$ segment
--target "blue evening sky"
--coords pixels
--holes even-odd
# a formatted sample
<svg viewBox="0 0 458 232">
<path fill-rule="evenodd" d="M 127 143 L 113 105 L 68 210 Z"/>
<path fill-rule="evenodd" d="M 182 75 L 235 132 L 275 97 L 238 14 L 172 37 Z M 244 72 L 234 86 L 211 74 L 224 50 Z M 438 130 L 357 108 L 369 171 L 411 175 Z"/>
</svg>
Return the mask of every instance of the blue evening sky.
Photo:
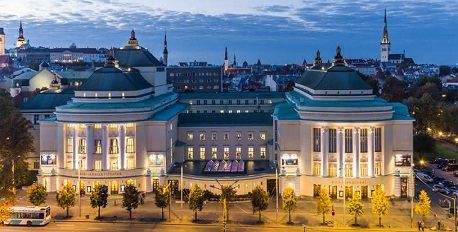
<svg viewBox="0 0 458 232">
<path fill-rule="evenodd" d="M 255 63 L 258 58 L 264 63 L 302 63 L 303 58 L 311 62 L 317 49 L 321 49 L 323 60 L 332 59 L 336 46 L 341 45 L 344 58 L 379 58 L 379 44 L 383 27 L 383 10 L 387 7 L 389 32 L 393 53 L 400 53 L 405 49 L 407 57 L 413 57 L 417 63 L 458 64 L 458 1 L 432 0 L 298 0 L 281 1 L 265 0 L 261 1 L 239 0 L 222 1 L 214 0 L 19 0 L 0 0 L 0 26 L 5 28 L 8 48 L 12 47 L 17 36 L 19 20 L 23 21 L 25 36 L 33 46 L 67 47 L 73 42 L 80 47 L 118 47 L 126 44 L 131 29 L 135 29 L 141 45 L 151 50 L 158 59 L 162 52 L 163 34 L 167 32 L 169 48 L 169 63 L 197 60 L 218 64 L 223 63 L 224 47 L 228 47 L 231 60 L 235 52 L 239 64 L 246 60 L 250 63 Z"/>
</svg>

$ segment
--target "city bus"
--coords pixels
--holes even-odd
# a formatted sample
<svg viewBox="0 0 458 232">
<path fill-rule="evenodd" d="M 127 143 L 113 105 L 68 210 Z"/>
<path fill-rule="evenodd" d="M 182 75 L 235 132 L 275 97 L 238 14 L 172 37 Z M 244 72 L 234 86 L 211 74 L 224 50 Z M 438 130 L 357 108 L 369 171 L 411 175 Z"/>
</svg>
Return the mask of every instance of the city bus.
<svg viewBox="0 0 458 232">
<path fill-rule="evenodd" d="M 35 226 L 43 226 L 48 224 L 51 220 L 50 206 L 29 206 L 25 207 L 15 206 L 10 208 L 11 213 L 10 218 L 4 221 L 4 225 L 14 225 Z"/>
</svg>

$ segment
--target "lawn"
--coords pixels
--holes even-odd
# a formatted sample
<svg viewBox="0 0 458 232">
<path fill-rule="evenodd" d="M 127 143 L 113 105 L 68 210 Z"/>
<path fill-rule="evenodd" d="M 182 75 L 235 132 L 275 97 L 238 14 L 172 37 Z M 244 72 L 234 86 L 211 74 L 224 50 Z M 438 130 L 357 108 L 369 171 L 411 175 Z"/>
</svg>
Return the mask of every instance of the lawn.
<svg viewBox="0 0 458 232">
<path fill-rule="evenodd" d="M 451 148 L 439 142 L 435 142 L 435 148 L 433 153 L 420 153 L 422 154 L 416 153 L 414 155 L 414 159 L 416 163 L 420 159 L 422 159 L 426 161 L 432 161 L 436 158 L 453 158 L 458 160 L 458 153 L 455 149 L 451 149 Z"/>
</svg>

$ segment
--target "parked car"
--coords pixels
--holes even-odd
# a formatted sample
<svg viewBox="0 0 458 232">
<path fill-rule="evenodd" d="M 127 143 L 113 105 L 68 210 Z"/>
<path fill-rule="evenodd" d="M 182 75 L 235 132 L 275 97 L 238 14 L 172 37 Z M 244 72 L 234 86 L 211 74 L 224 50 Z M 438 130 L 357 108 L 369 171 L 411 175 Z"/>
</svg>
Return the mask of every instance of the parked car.
<svg viewBox="0 0 458 232">
<path fill-rule="evenodd" d="M 454 163 L 449 163 L 441 169 L 444 171 L 450 172 L 453 171 L 457 171 L 458 169 L 458 164 Z"/>
<path fill-rule="evenodd" d="M 434 192 L 438 192 L 443 194 L 448 195 L 450 194 L 450 190 L 445 187 L 442 185 L 438 184 L 434 184 L 432 188 L 433 193 Z"/>
<path fill-rule="evenodd" d="M 433 179 L 434 183 L 438 183 L 443 181 L 446 179 L 439 177 L 434 177 Z"/>
<path fill-rule="evenodd" d="M 433 178 L 432 178 L 428 175 L 424 173 L 419 172 L 416 176 L 421 180 L 428 183 L 433 183 Z"/>
</svg>

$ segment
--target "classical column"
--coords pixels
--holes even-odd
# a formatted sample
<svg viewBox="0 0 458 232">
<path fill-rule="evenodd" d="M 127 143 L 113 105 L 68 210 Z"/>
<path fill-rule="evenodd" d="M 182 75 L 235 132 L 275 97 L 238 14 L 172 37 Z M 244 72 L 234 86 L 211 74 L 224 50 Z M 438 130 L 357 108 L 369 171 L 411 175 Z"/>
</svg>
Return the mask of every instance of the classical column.
<svg viewBox="0 0 458 232">
<path fill-rule="evenodd" d="M 375 129 L 376 128 L 372 127 L 369 130 L 368 149 L 368 175 L 371 177 L 375 176 L 375 159 L 374 155 Z"/>
<path fill-rule="evenodd" d="M 72 163 L 73 165 L 73 169 L 77 169 L 77 161 L 78 163 L 77 156 L 77 131 L 74 125 L 72 128 L 72 139 L 73 137 L 72 144 L 73 152 L 72 157 L 73 161 Z"/>
<path fill-rule="evenodd" d="M 353 176 L 358 178 L 359 177 L 360 177 L 360 165 L 359 146 L 359 128 L 355 127 L 353 130 Z"/>
<path fill-rule="evenodd" d="M 321 176 L 328 176 L 328 137 L 329 139 L 328 132 L 328 128 L 326 127 L 322 127 L 321 130 Z"/>
<path fill-rule="evenodd" d="M 108 130 L 107 125 L 102 125 L 102 161 L 101 159 L 102 166 L 102 170 L 107 170 L 108 148 L 109 144 L 108 143 Z"/>
<path fill-rule="evenodd" d="M 345 168 L 344 162 L 343 147 L 343 130 L 342 128 L 338 128 L 337 133 L 337 167 L 338 177 L 343 177 Z"/>
<path fill-rule="evenodd" d="M 86 170 L 93 170 L 93 164 L 94 164 L 93 160 L 94 148 L 93 129 L 93 125 L 89 125 L 89 123 L 86 127 L 86 147 L 87 145 L 86 156 Z"/>
<path fill-rule="evenodd" d="M 118 169 L 123 170 L 125 169 L 125 125 L 123 124 L 122 123 L 119 127 L 119 133 L 120 149 L 120 153 L 118 157 L 119 157 L 119 165 Z"/>
</svg>

